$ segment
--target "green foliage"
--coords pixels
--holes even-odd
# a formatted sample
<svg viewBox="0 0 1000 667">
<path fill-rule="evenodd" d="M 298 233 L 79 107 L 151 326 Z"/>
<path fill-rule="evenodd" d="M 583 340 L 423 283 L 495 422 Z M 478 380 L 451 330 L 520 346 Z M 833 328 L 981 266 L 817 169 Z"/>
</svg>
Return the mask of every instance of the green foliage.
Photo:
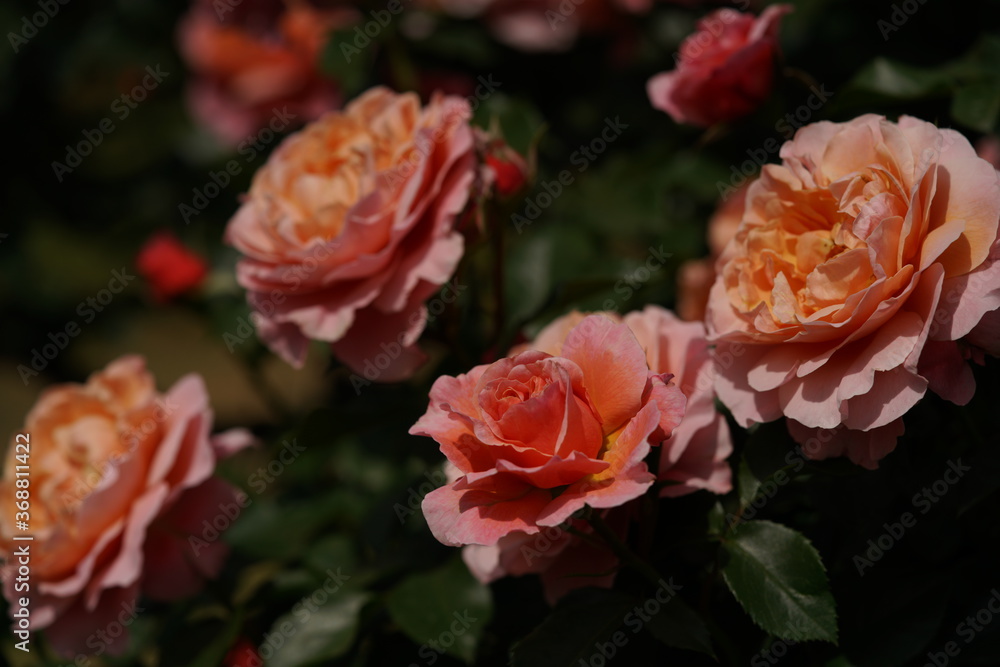
<svg viewBox="0 0 1000 667">
<path fill-rule="evenodd" d="M 825 570 L 818 553 L 805 537 L 791 529 L 768 521 L 751 521 L 736 526 L 722 543 L 726 558 L 722 571 L 727 585 L 752 619 L 765 630 L 778 637 L 791 640 L 822 640 L 836 643 L 838 637 L 835 605 Z"/>
</svg>

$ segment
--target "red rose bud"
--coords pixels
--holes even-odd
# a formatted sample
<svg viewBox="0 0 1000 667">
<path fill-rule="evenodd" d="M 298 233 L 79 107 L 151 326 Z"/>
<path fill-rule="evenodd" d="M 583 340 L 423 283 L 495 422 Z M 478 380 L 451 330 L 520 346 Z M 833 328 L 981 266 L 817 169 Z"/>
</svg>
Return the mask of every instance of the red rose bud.
<svg viewBox="0 0 1000 667">
<path fill-rule="evenodd" d="M 224 659 L 223 663 L 223 667 L 262 667 L 263 661 L 259 656 L 254 645 L 247 638 L 241 637 L 234 645 Z"/>
<path fill-rule="evenodd" d="M 203 259 L 192 252 L 176 239 L 174 235 L 168 232 L 159 232 L 150 238 L 136 256 L 136 268 L 151 286 L 155 298 L 159 301 L 164 302 L 192 290 L 201 284 L 207 272 L 207 268 Z"/>
<path fill-rule="evenodd" d="M 496 193 L 502 197 L 509 197 L 521 190 L 524 186 L 526 181 L 523 161 L 518 155 L 514 154 L 517 159 L 517 164 L 513 161 L 506 161 L 494 155 L 487 156 L 486 161 L 488 166 L 493 170 L 495 177 Z"/>
</svg>

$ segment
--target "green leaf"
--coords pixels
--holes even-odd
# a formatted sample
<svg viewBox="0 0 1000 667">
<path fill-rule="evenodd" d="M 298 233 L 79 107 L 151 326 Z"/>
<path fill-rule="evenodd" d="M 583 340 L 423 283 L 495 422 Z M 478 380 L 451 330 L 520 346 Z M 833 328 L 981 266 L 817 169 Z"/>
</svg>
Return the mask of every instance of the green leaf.
<svg viewBox="0 0 1000 667">
<path fill-rule="evenodd" d="M 302 667 L 308 665 L 323 664 L 347 652 L 353 643 L 357 632 L 359 612 L 370 599 L 370 594 L 361 592 L 347 593 L 332 593 L 329 600 L 322 604 L 317 603 L 317 610 L 312 612 L 308 605 L 298 608 L 276 620 L 267 637 L 276 638 L 281 642 L 276 648 L 272 640 L 273 653 L 266 661 L 267 667 Z"/>
<path fill-rule="evenodd" d="M 449 564 L 436 570 L 416 574 L 405 579 L 387 594 L 386 603 L 391 617 L 415 643 L 428 646 L 433 650 L 440 649 L 470 664 L 474 659 L 478 643 L 492 615 L 492 600 L 489 588 L 474 579 L 460 558 L 454 558 Z"/>
<path fill-rule="evenodd" d="M 903 99 L 916 99 L 929 96 L 947 87 L 950 79 L 945 71 L 914 67 L 879 57 L 875 59 L 855 76 L 849 85 L 854 88 L 858 88 L 886 96 Z"/>
<path fill-rule="evenodd" d="M 988 133 L 994 130 L 1000 110 L 1000 87 L 995 83 L 977 83 L 962 87 L 953 99 L 951 107 L 951 114 L 956 121 L 981 132 Z"/>
<path fill-rule="evenodd" d="M 738 490 L 741 509 L 749 506 L 756 496 L 761 486 L 761 481 L 754 475 L 749 466 L 745 457 L 740 462 L 737 475 L 738 483 Z"/>
<path fill-rule="evenodd" d="M 699 615 L 677 596 L 664 605 L 660 612 L 653 616 L 647 626 L 651 634 L 659 641 L 669 646 L 703 653 L 715 658 L 710 638 L 709 630 Z"/>
<path fill-rule="evenodd" d="M 573 592 L 562 598 L 551 614 L 533 631 L 512 648 L 510 667 L 578 667 L 580 663 L 589 664 L 590 659 L 599 651 L 598 644 L 607 641 L 625 626 L 626 618 L 635 607 L 636 601 L 633 597 L 618 591 L 593 588 L 584 588 Z"/>
<path fill-rule="evenodd" d="M 792 529 L 767 521 L 752 521 L 737 526 L 723 544 L 727 560 L 722 569 L 725 581 L 736 598 L 754 621 L 763 629 L 775 636 L 795 641 L 822 640 L 837 643 L 837 627 L 835 606 L 824 567 L 818 553 L 805 537 Z"/>
</svg>

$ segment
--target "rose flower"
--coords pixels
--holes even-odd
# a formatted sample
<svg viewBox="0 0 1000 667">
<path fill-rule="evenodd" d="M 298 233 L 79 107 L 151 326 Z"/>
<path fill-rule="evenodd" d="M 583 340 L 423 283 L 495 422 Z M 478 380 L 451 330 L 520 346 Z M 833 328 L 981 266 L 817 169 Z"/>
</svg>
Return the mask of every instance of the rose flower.
<svg viewBox="0 0 1000 667">
<path fill-rule="evenodd" d="M 434 438 L 455 470 L 456 481 L 425 496 L 423 511 L 435 538 L 448 545 L 478 544 L 489 545 L 514 532 L 533 534 L 546 527 L 559 525 L 585 506 L 601 509 L 615 507 L 643 494 L 655 482 L 644 461 L 651 447 L 667 439 L 683 417 L 685 398 L 678 388 L 669 383 L 670 376 L 649 372 L 643 351 L 628 327 L 598 315 L 585 318 L 568 333 L 558 357 L 532 349 L 475 369 L 464 375 L 440 377 L 432 387 L 428 410 L 409 432 Z"/>
<path fill-rule="evenodd" d="M 234 502 L 235 489 L 213 476 L 217 460 L 251 443 L 249 432 L 236 430 L 211 438 L 212 414 L 203 382 L 196 374 L 183 377 L 164 395 L 158 394 L 141 358 L 126 355 L 90 377 L 86 384 L 65 384 L 46 389 L 28 416 L 22 433 L 27 437 L 29 476 L 16 477 L 16 445 L 10 445 L 0 489 L 0 544 L 6 555 L 4 594 L 11 602 L 25 595 L 14 588 L 18 559 L 11 556 L 19 545 L 31 544 L 31 621 L 33 629 L 42 629 L 59 653 L 121 652 L 127 634 L 95 636 L 94 632 L 135 611 L 139 593 L 164 601 L 197 593 L 206 578 L 218 574 L 227 551 L 223 542 L 203 543 L 195 550 L 188 538 L 201 533 L 203 520 L 211 521 L 225 504 Z M 27 517 L 16 504 L 17 479 L 29 479 Z M 28 522 L 30 533 L 19 531 L 15 519 Z M 33 542 L 14 541 L 14 536 L 32 534 Z"/>
<path fill-rule="evenodd" d="M 348 105 L 343 112 L 333 112 L 286 139 L 256 175 L 244 203 L 229 224 L 225 239 L 245 256 L 237 267 L 237 279 L 247 290 L 259 336 L 277 354 L 298 368 L 304 363 L 309 339 L 330 342 L 335 355 L 368 380 L 395 381 L 408 377 L 426 358 L 416 345 L 428 317 L 424 302 L 450 279 L 463 253 L 463 238 L 455 228 L 456 219 L 466 206 L 477 170 L 468 102 L 459 98 L 437 96 L 424 109 L 416 96 L 375 88 Z"/>
<path fill-rule="evenodd" d="M 656 75 L 647 83 L 647 90 L 652 106 L 669 114 L 676 122 L 706 127 L 741 117 L 757 108 L 770 94 L 773 84 L 774 59 L 778 49 L 777 33 L 782 16 L 791 11 L 790 5 L 771 5 L 758 18 L 730 9 L 720 9 L 699 21 L 697 32 L 685 39 L 681 46 L 676 69 Z"/>
<path fill-rule="evenodd" d="M 622 318 L 612 313 L 599 314 L 616 322 L 624 322 L 644 351 L 648 367 L 654 373 L 670 374 L 686 398 L 684 417 L 660 447 L 658 480 L 666 483 L 659 495 L 675 497 L 703 488 L 723 495 L 731 490 L 731 470 L 726 460 L 732 451 L 732 442 L 724 416 L 717 412 L 714 405 L 713 368 L 703 325 L 697 322 L 683 322 L 669 311 L 649 305 L 644 311 L 631 312 Z M 540 573 L 547 598 L 553 603 L 569 591 L 582 586 L 612 586 L 617 558 L 609 550 L 586 541 L 564 530 L 550 527 L 534 535 L 518 531 L 505 536 L 492 546 L 470 545 L 464 548 L 463 557 L 475 576 L 485 583 L 510 575 Z M 554 321 L 540 331 L 534 341 L 518 347 L 516 351 L 537 350 L 559 356 L 570 332 L 584 320 L 586 314 L 573 312 Z M 626 533 L 632 512 L 626 506 L 609 511 L 608 524 L 622 534 Z M 574 521 L 574 529 L 585 532 L 590 529 L 584 521 Z"/>
<path fill-rule="evenodd" d="M 965 357 L 982 358 L 977 344 L 997 348 L 980 327 L 995 326 L 1000 299 L 1000 247 L 997 234 L 1000 217 L 1000 181 L 994 167 L 978 156 L 964 136 L 907 116 L 895 123 L 868 114 L 846 123 L 819 122 L 802 128 L 780 151 L 781 165 L 767 165 L 748 191 L 744 216 L 737 233 L 720 258 L 706 316 L 710 340 L 716 341 L 716 391 L 741 424 L 788 418 L 792 434 L 814 458 L 844 455 L 871 469 L 892 449 L 903 430 L 902 417 L 929 390 L 960 405 L 970 400 L 976 386 Z"/>
<path fill-rule="evenodd" d="M 188 91 L 189 106 L 194 117 L 221 138 L 234 145 L 251 136 L 264 127 L 280 112 L 299 122 L 309 121 L 340 105 L 340 92 L 336 83 L 321 74 L 318 61 L 332 30 L 348 26 L 357 20 L 357 13 L 350 8 L 320 9 L 306 1 L 260 0 L 221 3 L 216 0 L 196 0 L 178 28 L 179 49 L 194 75 Z"/>
</svg>

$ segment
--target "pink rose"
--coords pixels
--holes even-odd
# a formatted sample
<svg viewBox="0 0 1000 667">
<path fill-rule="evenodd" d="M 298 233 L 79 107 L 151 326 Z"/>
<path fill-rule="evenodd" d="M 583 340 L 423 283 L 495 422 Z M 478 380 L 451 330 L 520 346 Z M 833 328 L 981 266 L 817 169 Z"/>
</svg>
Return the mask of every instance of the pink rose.
<svg viewBox="0 0 1000 667">
<path fill-rule="evenodd" d="M 649 369 L 654 373 L 671 374 L 687 400 L 683 418 L 660 447 L 658 480 L 672 483 L 662 487 L 661 496 L 677 497 L 703 488 L 723 495 L 731 490 L 731 470 L 726 460 L 732 451 L 732 442 L 724 416 L 716 411 L 714 402 L 713 369 L 703 325 L 696 322 L 683 322 L 669 311 L 650 305 L 644 311 L 630 313 L 622 318 L 613 313 L 599 314 L 615 322 L 624 321 L 644 351 Z M 559 527 L 549 527 L 536 534 L 517 532 L 508 534 L 492 546 L 470 545 L 464 548 L 463 557 L 475 576 L 485 583 L 508 575 L 540 574 L 548 600 L 553 603 L 569 591 L 582 586 L 611 586 L 618 560 L 610 550 L 579 538 Z M 541 330 L 533 342 L 517 347 L 516 352 L 536 350 L 559 356 L 567 337 L 587 316 L 575 311 L 557 319 Z M 623 538 L 627 532 L 632 504 L 608 511 L 606 520 Z M 575 521 L 572 525 L 579 531 L 590 532 L 587 522 Z"/>
<path fill-rule="evenodd" d="M 595 314 L 582 320 L 567 336 L 559 356 L 528 350 L 488 365 L 477 366 L 467 375 L 439 377 L 431 389 L 429 409 L 409 432 L 434 438 L 454 468 L 457 480 L 428 494 L 423 501 L 423 512 L 436 539 L 448 545 L 478 544 L 494 545 L 504 536 L 517 532 L 530 535 L 562 523 L 585 506 L 601 509 L 616 507 L 643 494 L 655 480 L 643 461 L 651 447 L 668 438 L 683 416 L 685 399 L 679 389 L 668 383 L 671 377 L 650 372 L 641 348 L 627 327 Z"/>
<path fill-rule="evenodd" d="M 733 449 L 730 432 L 724 416 L 715 409 L 714 369 L 704 326 L 701 322 L 685 322 L 669 311 L 656 306 L 648 306 L 643 310 L 626 314 L 624 320 L 643 348 L 651 371 L 672 374 L 676 383 L 687 399 L 685 417 L 661 447 L 658 479 L 675 483 L 662 488 L 661 496 L 677 497 L 702 488 L 718 494 L 728 493 L 732 488 L 730 467 L 727 461 Z"/>
<path fill-rule="evenodd" d="M 700 322 L 684 322 L 668 310 L 655 306 L 648 306 L 642 311 L 633 311 L 621 317 L 614 313 L 600 313 L 615 322 L 624 322 L 643 349 L 649 369 L 654 373 L 669 374 L 686 398 L 686 407 L 683 420 L 674 428 L 671 436 L 662 443 L 658 479 L 678 483 L 664 488 L 661 496 L 679 496 L 702 488 L 721 494 L 731 491 L 731 471 L 726 460 L 732 451 L 732 443 L 725 417 L 714 408 L 714 372 L 704 327 Z M 531 349 L 559 355 L 567 335 L 588 315 L 575 311 L 555 320 L 540 331 L 533 342 L 517 347 L 518 352 Z"/>
<path fill-rule="evenodd" d="M 320 73 L 318 61 L 332 30 L 349 26 L 359 18 L 353 9 L 318 9 L 305 2 L 286 3 L 280 0 L 241 0 L 231 6 L 211 0 L 196 0 L 178 27 L 179 50 L 194 74 L 188 93 L 189 106 L 195 118 L 224 140 L 234 145 L 255 134 L 271 122 L 287 124 L 288 120 L 272 121 L 279 113 L 297 124 L 314 119 L 341 104 L 338 85 Z"/>
<path fill-rule="evenodd" d="M 667 113 L 677 122 L 705 127 L 739 118 L 756 109 L 770 94 L 773 83 L 774 58 L 778 50 L 777 34 L 781 17 L 791 11 L 791 5 L 771 5 L 758 18 L 730 9 L 720 9 L 700 20 L 697 32 L 685 39 L 681 46 L 676 69 L 656 75 L 648 82 L 647 90 L 652 106 Z"/>
<path fill-rule="evenodd" d="M 13 540 L 16 535 L 33 534 L 31 569 L 31 621 L 34 629 L 43 629 L 58 651 L 67 654 L 94 650 L 93 633 L 132 608 L 140 593 L 160 600 L 175 599 L 197 593 L 206 578 L 216 576 L 227 553 L 223 542 L 188 541 L 201 533 L 203 520 L 212 521 L 223 505 L 235 501 L 235 489 L 213 476 L 217 460 L 251 443 L 249 432 L 238 430 L 211 438 L 212 415 L 202 378 L 192 374 L 181 379 L 164 395 L 158 394 L 141 358 L 127 355 L 90 377 L 86 384 L 60 384 L 45 391 L 27 417 L 23 432 L 27 437 L 30 492 L 30 533 L 15 530 L 16 465 L 24 463 L 14 457 L 26 451 L 11 444 L 0 489 L 0 540 L 6 556 L 4 594 L 12 604 L 23 594 L 15 591 L 16 560 L 10 556 L 23 542 Z M 105 650 L 120 653 L 128 636 L 122 633 Z M 14 444 L 26 440 L 15 436 Z"/>
<path fill-rule="evenodd" d="M 305 361 L 309 339 L 331 343 L 334 354 L 367 380 L 394 381 L 408 377 L 426 358 L 416 345 L 428 317 L 424 302 L 450 279 L 463 253 L 463 237 L 454 229 L 457 215 L 466 207 L 477 170 L 468 102 L 455 97 L 435 97 L 424 109 L 414 94 L 399 94 L 377 87 L 358 98 L 341 112 L 331 113 L 285 140 L 255 176 L 249 194 L 227 228 L 226 240 L 246 256 L 238 264 L 237 279 L 247 290 L 259 336 L 282 358 L 299 368 Z"/>
<path fill-rule="evenodd" d="M 970 400 L 976 386 L 965 357 L 976 357 L 968 342 L 986 345 L 984 329 L 995 326 L 1000 300 L 1000 245 L 997 234 L 1000 217 L 1000 181 L 994 167 L 979 157 L 963 136 L 908 116 L 895 123 L 873 114 L 845 123 L 822 122 L 803 127 L 781 150 L 782 165 L 765 165 L 759 179 L 749 188 L 743 222 L 719 261 L 707 317 L 710 339 L 718 342 L 716 390 L 738 421 L 747 424 L 788 416 L 791 433 L 814 459 L 843 455 L 870 469 L 893 448 L 903 429 L 901 418 L 929 389 L 960 405 Z"/>
</svg>

